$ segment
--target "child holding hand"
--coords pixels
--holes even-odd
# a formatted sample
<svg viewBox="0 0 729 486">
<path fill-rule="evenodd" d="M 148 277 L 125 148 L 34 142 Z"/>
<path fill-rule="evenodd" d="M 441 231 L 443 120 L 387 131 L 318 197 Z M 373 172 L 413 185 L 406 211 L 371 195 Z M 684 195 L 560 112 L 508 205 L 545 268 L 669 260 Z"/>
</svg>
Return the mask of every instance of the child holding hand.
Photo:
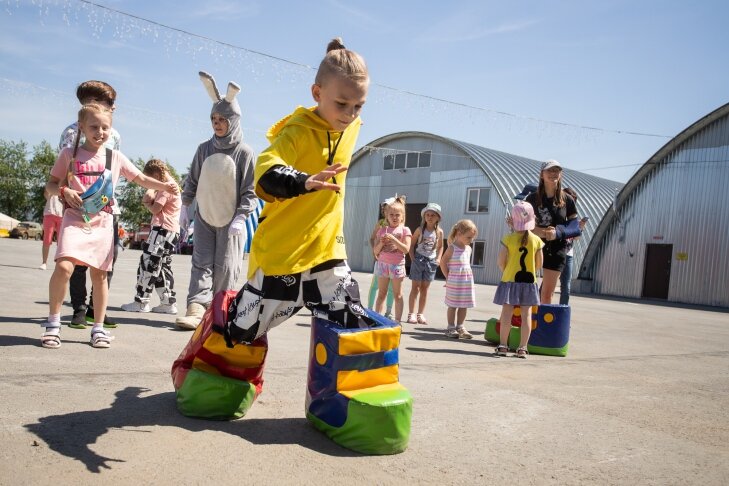
<svg viewBox="0 0 729 486">
<path fill-rule="evenodd" d="M 136 294 L 133 302 L 121 306 L 122 310 L 130 312 L 151 312 L 171 314 L 177 314 L 176 295 L 174 288 L 174 279 L 171 266 L 173 254 L 179 240 L 180 228 L 179 220 L 182 203 L 180 193 L 176 194 L 149 189 L 143 196 L 142 203 L 152 214 L 150 235 L 142 246 L 142 253 L 137 271 L 137 279 Z M 165 162 L 158 159 L 151 159 L 144 167 L 143 173 L 159 181 L 166 182 L 174 180 Z M 150 308 L 150 295 L 155 289 L 160 299 L 160 305 Z"/>
<path fill-rule="evenodd" d="M 388 288 L 391 280 L 395 304 L 395 321 L 400 322 L 403 311 L 402 283 L 406 274 L 405 265 L 405 254 L 409 251 L 411 243 L 411 233 L 408 227 L 404 226 L 405 218 L 405 200 L 403 196 L 397 196 L 394 202 L 388 205 L 385 211 L 387 226 L 380 228 L 377 232 L 374 250 L 377 261 L 375 268 L 375 276 L 378 280 L 378 293 L 374 310 L 381 315 L 387 294 Z"/>
<path fill-rule="evenodd" d="M 469 339 L 473 337 L 465 328 L 463 324 L 465 320 L 467 309 L 475 306 L 475 289 L 472 271 L 470 264 L 472 250 L 470 245 L 478 234 L 477 227 L 473 221 L 465 219 L 457 222 L 452 228 L 448 237 L 449 246 L 444 253 L 440 263 L 441 270 L 446 278 L 446 290 L 445 303 L 447 307 L 447 315 L 448 327 L 445 333 L 447 337 L 459 339 Z"/>
</svg>

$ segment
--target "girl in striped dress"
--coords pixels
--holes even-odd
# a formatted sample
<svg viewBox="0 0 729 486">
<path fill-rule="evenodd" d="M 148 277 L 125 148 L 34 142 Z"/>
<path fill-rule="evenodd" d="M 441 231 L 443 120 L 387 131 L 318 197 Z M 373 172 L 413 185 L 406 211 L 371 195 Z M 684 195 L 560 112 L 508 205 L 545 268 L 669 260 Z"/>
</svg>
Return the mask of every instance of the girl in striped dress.
<svg viewBox="0 0 729 486">
<path fill-rule="evenodd" d="M 449 245 L 444 254 L 440 264 L 441 269 L 446 279 L 446 290 L 445 303 L 448 308 L 447 313 L 448 328 L 445 333 L 447 337 L 459 339 L 471 339 L 472 335 L 463 326 L 467 309 L 475 306 L 475 290 L 472 271 L 470 266 L 471 254 L 471 244 L 477 235 L 478 231 L 476 225 L 470 220 L 465 219 L 457 222 L 452 228 L 448 237 Z"/>
</svg>

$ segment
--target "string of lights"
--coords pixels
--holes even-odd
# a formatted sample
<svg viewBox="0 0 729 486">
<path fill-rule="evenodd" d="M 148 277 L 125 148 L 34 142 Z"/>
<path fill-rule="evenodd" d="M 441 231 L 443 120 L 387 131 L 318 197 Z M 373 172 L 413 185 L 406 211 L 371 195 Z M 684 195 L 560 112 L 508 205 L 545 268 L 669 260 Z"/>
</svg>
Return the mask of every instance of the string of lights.
<svg viewBox="0 0 729 486">
<path fill-rule="evenodd" d="M 131 20 L 116 28 L 115 35 L 122 37 L 131 36 L 130 31 L 135 29 L 144 35 L 151 35 L 155 38 L 159 37 L 157 32 L 149 32 L 152 27 L 212 45 L 215 49 L 220 48 L 254 57 L 265 62 L 273 62 L 285 65 L 307 74 L 316 69 L 306 64 L 233 44 L 172 26 L 118 9 L 107 6 L 88 0 L 64 0 L 64 18 L 68 23 L 73 16 L 70 11 L 74 3 L 92 11 L 87 16 L 87 21 L 93 25 L 95 34 L 100 35 L 104 25 L 122 19 Z M 441 97 L 417 93 L 410 90 L 376 83 L 373 86 L 397 95 L 405 96 L 466 110 L 543 126 L 547 125 L 564 129 L 572 129 L 589 132 L 672 139 L 669 135 L 619 129 L 610 129 L 593 126 L 570 123 L 523 115 L 449 100 Z M 47 12 L 49 4 L 57 4 L 57 0 L 34 0 L 34 4 L 38 6 L 42 12 Z M 5 0 L 8 6 L 6 10 L 19 3 Z M 167 39 L 168 45 L 174 41 Z"/>
</svg>

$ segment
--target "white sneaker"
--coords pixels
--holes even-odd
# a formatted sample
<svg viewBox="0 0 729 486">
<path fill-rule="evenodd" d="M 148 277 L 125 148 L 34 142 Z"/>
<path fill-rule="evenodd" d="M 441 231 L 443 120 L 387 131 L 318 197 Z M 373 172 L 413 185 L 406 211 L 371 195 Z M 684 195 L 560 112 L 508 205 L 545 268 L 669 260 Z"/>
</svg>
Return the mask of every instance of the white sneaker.
<svg viewBox="0 0 729 486">
<path fill-rule="evenodd" d="M 176 304 L 161 304 L 152 308 L 151 312 L 157 313 L 170 314 L 177 314 L 178 310 Z"/>
<path fill-rule="evenodd" d="M 41 270 L 46 270 L 47 268 L 47 267 L 46 263 L 42 263 L 38 268 Z"/>
<path fill-rule="evenodd" d="M 148 303 L 142 303 L 135 301 L 128 304 L 121 305 L 121 309 L 128 312 L 137 312 L 146 313 L 150 312 L 150 308 Z"/>
</svg>

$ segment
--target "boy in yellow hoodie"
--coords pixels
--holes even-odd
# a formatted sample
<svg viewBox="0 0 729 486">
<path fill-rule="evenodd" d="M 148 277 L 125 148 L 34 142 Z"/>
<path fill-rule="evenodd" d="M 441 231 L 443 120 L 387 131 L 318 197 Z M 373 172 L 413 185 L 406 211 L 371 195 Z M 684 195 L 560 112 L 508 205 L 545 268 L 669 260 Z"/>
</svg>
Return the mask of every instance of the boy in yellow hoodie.
<svg viewBox="0 0 729 486">
<path fill-rule="evenodd" d="M 369 78 L 366 64 L 360 55 L 344 47 L 339 38 L 330 41 L 310 91 L 318 106 L 311 108 L 300 107 L 272 127 L 267 135 L 271 144 L 257 159 L 254 177 L 256 194 L 267 202 L 259 218 L 259 225 L 252 243 L 247 282 L 239 292 L 229 310 L 224 334 L 228 346 L 238 343 L 250 343 L 293 315 L 305 305 L 316 315 L 350 328 L 367 326 L 365 309 L 360 305 L 358 284 L 352 277 L 347 263 L 343 229 L 345 178 L 342 174 L 349 166 L 361 124 L 359 116 L 368 92 Z"/>
</svg>

